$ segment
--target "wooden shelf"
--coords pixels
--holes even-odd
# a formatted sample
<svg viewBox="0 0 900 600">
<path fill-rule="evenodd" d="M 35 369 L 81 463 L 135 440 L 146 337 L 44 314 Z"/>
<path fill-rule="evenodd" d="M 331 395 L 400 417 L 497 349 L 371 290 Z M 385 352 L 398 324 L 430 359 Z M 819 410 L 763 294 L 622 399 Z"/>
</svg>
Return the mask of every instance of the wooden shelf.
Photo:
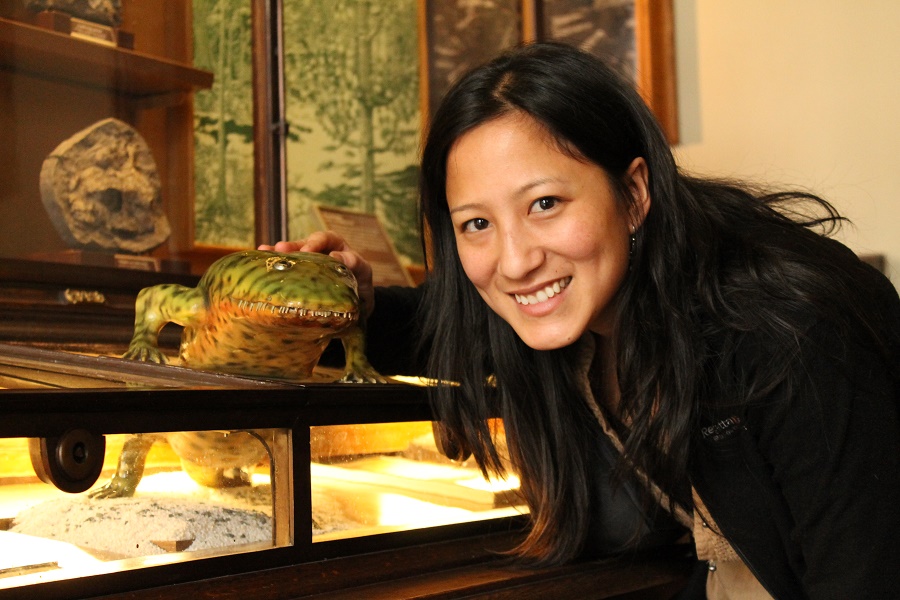
<svg viewBox="0 0 900 600">
<path fill-rule="evenodd" d="M 125 49 L 101 45 L 38 27 L 6 19 L 0 17 L 0 68 L 83 86 L 110 90 L 117 94 L 140 99 L 178 95 L 212 87 L 213 76 L 211 72 L 196 69 L 189 65 Z"/>
</svg>

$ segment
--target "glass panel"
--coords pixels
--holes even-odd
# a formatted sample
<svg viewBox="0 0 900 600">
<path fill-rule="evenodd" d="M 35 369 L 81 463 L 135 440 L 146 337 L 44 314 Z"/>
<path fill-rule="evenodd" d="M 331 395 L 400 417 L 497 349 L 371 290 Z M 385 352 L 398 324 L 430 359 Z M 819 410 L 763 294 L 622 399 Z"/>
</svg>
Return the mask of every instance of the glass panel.
<svg viewBox="0 0 900 600">
<path fill-rule="evenodd" d="M 310 432 L 312 495 L 312 539 L 316 542 L 519 515 L 526 511 L 517 492 L 518 480 L 513 474 L 502 480 L 486 480 L 472 460 L 463 463 L 451 462 L 436 447 L 431 422 L 410 422 L 312 427 Z M 499 448 L 503 447 L 503 426 L 498 421 L 495 425 Z"/>
<path fill-rule="evenodd" d="M 78 493 L 61 492 L 57 485 L 67 488 L 69 465 L 53 463 L 57 440 L 0 439 L 0 589 L 47 581 L 134 569 L 140 567 L 290 545 L 289 518 L 283 518 L 291 492 L 277 467 L 285 469 L 290 436 L 288 430 L 258 430 L 254 431 L 207 431 L 108 435 L 100 478 L 89 490 Z"/>
</svg>

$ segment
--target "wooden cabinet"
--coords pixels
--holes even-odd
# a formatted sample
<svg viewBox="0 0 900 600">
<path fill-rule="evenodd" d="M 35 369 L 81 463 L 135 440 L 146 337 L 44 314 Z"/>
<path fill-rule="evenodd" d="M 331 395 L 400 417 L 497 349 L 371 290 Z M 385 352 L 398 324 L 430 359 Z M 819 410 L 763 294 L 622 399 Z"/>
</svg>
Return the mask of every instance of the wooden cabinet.
<svg viewBox="0 0 900 600">
<path fill-rule="evenodd" d="M 192 93 L 212 86 L 213 73 L 192 68 L 190 1 L 168 0 L 163 11 L 158 3 L 124 2 L 122 29 L 134 35 L 134 49 L 107 46 L 37 26 L 34 16 L 8 2 L 0 10 L 0 125 L 3 136 L 0 153 L 0 256 L 24 257 L 67 249 L 42 206 L 38 179 L 43 161 L 57 145 L 85 127 L 112 116 L 134 126 L 147 141 L 159 169 L 164 207 L 173 230 L 168 242 L 153 252 L 156 257 L 173 257 L 192 248 L 193 170 L 193 122 Z"/>
</svg>

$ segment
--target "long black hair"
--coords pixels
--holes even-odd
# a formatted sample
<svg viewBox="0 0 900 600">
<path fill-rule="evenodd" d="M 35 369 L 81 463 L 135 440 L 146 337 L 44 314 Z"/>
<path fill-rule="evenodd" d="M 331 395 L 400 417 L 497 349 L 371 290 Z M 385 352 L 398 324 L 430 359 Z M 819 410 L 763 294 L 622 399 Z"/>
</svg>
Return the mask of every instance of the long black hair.
<svg viewBox="0 0 900 600">
<path fill-rule="evenodd" d="M 433 390 L 435 408 L 459 455 L 471 452 L 485 471 L 503 472 L 506 458 L 494 442 L 487 418 L 501 416 L 506 428 L 510 466 L 520 475 L 533 526 L 518 553 L 539 563 L 558 563 L 575 557 L 583 548 L 591 511 L 592 448 L 601 433 L 577 377 L 578 346 L 540 352 L 527 347 L 508 324 L 489 309 L 466 276 L 459 260 L 445 192 L 447 158 L 456 140 L 475 127 L 509 113 L 525 114 L 544 127 L 564 152 L 602 167 L 619 186 L 617 197 L 626 210 L 633 211 L 631 195 L 623 192 L 626 169 L 639 156 L 647 162 L 651 206 L 637 233 L 630 270 L 615 299 L 617 319 L 611 336 L 621 397 L 615 418 L 629 426 L 623 435 L 622 472 L 637 470 L 651 478 L 671 500 L 689 508 L 692 502 L 687 488 L 690 446 L 699 411 L 719 400 L 710 384 L 730 362 L 726 354 L 740 335 L 761 332 L 786 353 L 756 370 L 753 380 L 728 401 L 747 403 L 789 376 L 786 358 L 803 325 L 791 316 L 814 310 L 841 320 L 854 305 L 852 283 L 859 263 L 847 249 L 819 234 L 833 230 L 842 219 L 826 201 L 807 193 L 771 193 L 735 183 L 694 178 L 680 172 L 661 128 L 633 86 L 596 58 L 566 45 L 543 43 L 515 48 L 465 76 L 450 90 L 433 116 L 422 156 L 420 185 L 423 228 L 428 234 L 429 271 L 423 330 L 430 349 L 429 375 L 446 382 Z"/>
</svg>

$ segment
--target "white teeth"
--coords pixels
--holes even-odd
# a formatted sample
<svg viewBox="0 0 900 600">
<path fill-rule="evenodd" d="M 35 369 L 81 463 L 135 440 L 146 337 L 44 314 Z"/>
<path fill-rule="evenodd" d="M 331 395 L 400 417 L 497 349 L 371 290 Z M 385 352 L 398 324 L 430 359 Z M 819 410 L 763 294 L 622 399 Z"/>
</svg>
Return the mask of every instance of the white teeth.
<svg viewBox="0 0 900 600">
<path fill-rule="evenodd" d="M 515 294 L 515 298 L 518 303 L 524 305 L 530 305 L 544 302 L 553 297 L 566 287 L 571 280 L 571 277 L 567 277 L 557 281 L 534 294 L 525 295 Z"/>
<path fill-rule="evenodd" d="M 239 300 L 237 303 L 238 307 L 249 312 L 266 312 L 274 314 L 289 315 L 303 317 L 311 316 L 313 317 L 350 319 L 353 315 L 352 312 L 339 312 L 335 311 L 288 307 L 279 307 L 268 304 L 264 302 L 251 302 L 244 300 Z"/>
</svg>

